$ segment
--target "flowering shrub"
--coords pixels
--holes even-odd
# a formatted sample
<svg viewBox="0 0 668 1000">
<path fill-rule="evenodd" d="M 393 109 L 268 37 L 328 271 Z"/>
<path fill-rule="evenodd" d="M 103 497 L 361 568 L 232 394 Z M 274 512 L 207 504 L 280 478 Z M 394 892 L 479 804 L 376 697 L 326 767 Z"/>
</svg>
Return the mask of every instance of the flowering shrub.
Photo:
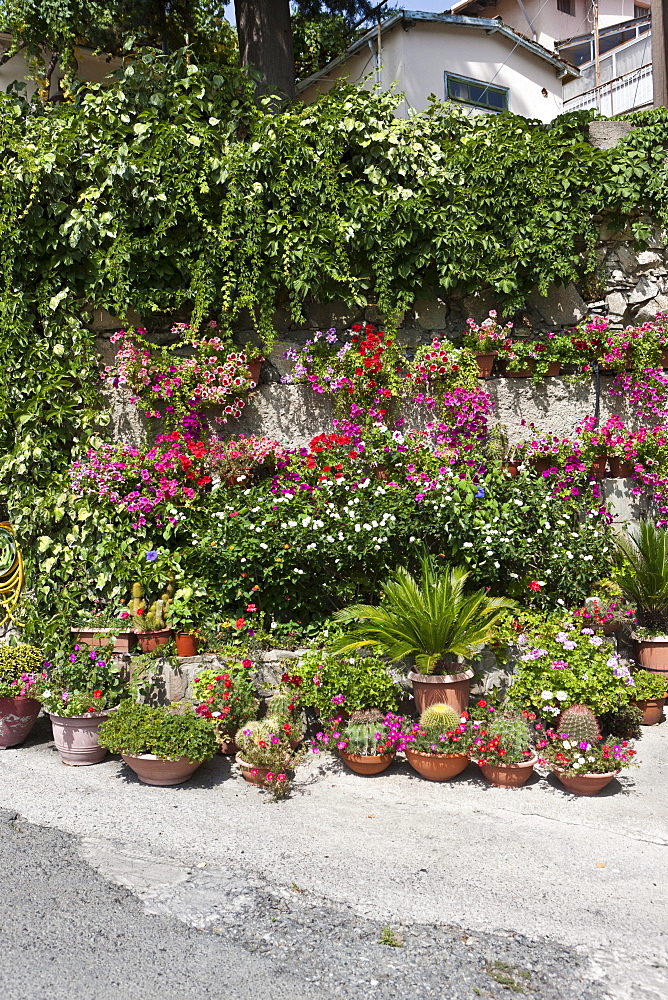
<svg viewBox="0 0 668 1000">
<path fill-rule="evenodd" d="M 328 655 L 325 650 L 315 650 L 308 653 L 295 664 L 290 664 L 290 673 L 283 674 L 283 682 L 297 689 L 302 706 L 315 708 L 323 720 L 340 709 L 351 712 L 374 708 L 388 713 L 396 709 L 399 690 L 391 676 L 386 661 L 377 656 L 349 656 L 343 657 Z"/>
<path fill-rule="evenodd" d="M 122 330 L 110 337 L 111 343 L 120 343 L 114 365 L 105 367 L 101 377 L 106 387 L 126 389 L 130 392 L 130 402 L 142 406 L 145 417 L 162 420 L 167 428 L 178 428 L 188 440 L 193 440 L 205 430 L 204 407 L 222 407 L 222 414 L 215 417 L 216 423 L 226 423 L 230 417 L 238 418 L 244 405 L 244 396 L 255 384 L 248 367 L 249 357 L 244 351 L 229 352 L 229 347 L 218 336 L 194 340 L 188 325 L 180 323 L 171 328 L 173 334 L 181 333 L 182 339 L 177 347 L 194 349 L 195 357 L 179 357 L 169 348 L 155 346 L 146 340 L 144 328 L 134 333 Z M 218 325 L 213 321 L 208 325 L 214 328 Z"/>
<path fill-rule="evenodd" d="M 483 354 L 496 351 L 506 343 L 510 346 L 512 333 L 514 325 L 511 320 L 503 326 L 497 322 L 497 310 L 490 310 L 488 317 L 479 324 L 472 318 L 467 319 L 467 330 L 463 337 L 463 344 L 473 352 Z"/>
<path fill-rule="evenodd" d="M 614 645 L 595 633 L 592 628 L 582 628 L 581 623 L 565 615 L 537 620 L 524 631 L 516 632 L 515 641 L 520 657 L 509 699 L 520 708 L 531 708 L 541 716 L 555 717 L 572 704 L 585 704 L 598 716 L 627 704 L 633 696 L 634 682 L 628 667 L 620 655 L 614 652 Z"/>
<path fill-rule="evenodd" d="M 3 642 L 0 646 L 0 698 L 5 698 L 21 696 L 32 697 L 37 681 L 43 678 L 43 655 L 37 647 L 26 644 L 11 646 Z"/>
<path fill-rule="evenodd" d="M 193 698 L 196 713 L 200 716 L 214 721 L 217 737 L 223 741 L 229 741 L 238 728 L 254 718 L 259 704 L 255 691 L 248 676 L 248 670 L 252 665 L 251 660 L 243 660 L 242 664 L 232 673 L 218 673 L 211 669 L 202 670 L 193 682 Z"/>
<path fill-rule="evenodd" d="M 238 730 L 234 738 L 244 763 L 251 765 L 251 769 L 264 768 L 269 769 L 265 779 L 265 787 L 269 788 L 276 799 L 285 797 L 290 791 L 289 772 L 293 769 L 299 758 L 291 746 L 292 730 L 291 724 L 269 716 L 262 720 L 250 722 Z"/>
<path fill-rule="evenodd" d="M 542 740 L 537 743 L 541 763 L 545 763 L 552 767 L 573 774 L 587 774 L 616 772 L 631 765 L 636 754 L 633 744 L 626 740 L 618 741 L 611 739 L 591 743 L 585 740 L 579 741 L 570 739 L 567 733 L 557 733 L 549 729 Z"/>
<path fill-rule="evenodd" d="M 76 644 L 63 665 L 54 667 L 50 662 L 44 662 L 44 673 L 39 676 L 33 689 L 33 696 L 40 701 L 46 712 L 62 717 L 70 717 L 103 711 L 118 705 L 125 688 L 120 669 L 110 656 L 106 659 L 101 648 L 90 650 L 86 647 Z"/>
<path fill-rule="evenodd" d="M 277 460 L 284 460 L 287 456 L 286 451 L 277 441 L 261 436 L 240 434 L 237 438 L 230 438 L 224 441 L 217 441 L 209 447 L 207 466 L 228 485 L 248 484 L 249 476 L 254 469 L 264 465 L 269 469 L 274 467 Z"/>
</svg>

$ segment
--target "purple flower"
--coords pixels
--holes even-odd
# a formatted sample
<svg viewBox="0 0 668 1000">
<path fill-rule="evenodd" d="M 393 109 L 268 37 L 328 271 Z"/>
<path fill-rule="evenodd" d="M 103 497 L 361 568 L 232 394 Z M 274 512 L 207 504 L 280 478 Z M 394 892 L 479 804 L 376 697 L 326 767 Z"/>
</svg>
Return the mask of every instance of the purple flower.
<svg viewBox="0 0 668 1000">
<path fill-rule="evenodd" d="M 76 654 L 72 653 L 69 657 L 69 661 L 72 663 L 75 663 L 77 659 L 77 658 Z"/>
<path fill-rule="evenodd" d="M 576 643 L 570 640 L 568 640 L 563 643 L 563 649 L 566 650 L 572 650 L 576 649 Z"/>
<path fill-rule="evenodd" d="M 158 557 L 158 552 L 155 550 L 149 550 L 146 554 L 145 558 L 147 562 L 154 562 Z"/>
</svg>

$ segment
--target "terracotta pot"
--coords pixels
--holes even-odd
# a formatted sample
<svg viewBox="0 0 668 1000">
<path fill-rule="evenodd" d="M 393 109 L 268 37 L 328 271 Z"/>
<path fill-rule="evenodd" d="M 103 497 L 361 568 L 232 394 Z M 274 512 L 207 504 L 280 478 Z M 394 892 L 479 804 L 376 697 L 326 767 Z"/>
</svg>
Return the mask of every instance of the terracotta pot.
<svg viewBox="0 0 668 1000">
<path fill-rule="evenodd" d="M 529 461 L 532 466 L 537 472 L 541 474 L 556 465 L 556 455 L 554 458 L 541 456 L 532 456 Z"/>
<path fill-rule="evenodd" d="M 530 760 L 515 764 L 494 764 L 490 763 L 481 765 L 481 770 L 487 781 L 496 786 L 513 788 L 523 786 L 530 778 L 538 758 L 535 754 Z"/>
<path fill-rule="evenodd" d="M 478 377 L 491 377 L 493 367 L 497 352 L 489 352 L 487 353 L 479 353 L 475 355 L 479 370 Z"/>
<path fill-rule="evenodd" d="M 151 652 L 160 646 L 166 645 L 171 639 L 173 634 L 171 629 L 163 629 L 149 632 L 138 633 L 137 636 L 142 652 L 147 653 Z"/>
<path fill-rule="evenodd" d="M 639 708 L 643 714 L 641 725 L 648 726 L 656 725 L 662 721 L 663 717 L 663 710 L 666 697 L 661 698 L 637 700 L 632 700 L 631 704 Z"/>
<path fill-rule="evenodd" d="M 642 667 L 652 673 L 662 674 L 668 677 L 668 637 L 663 636 L 651 639 L 647 639 L 637 640 L 638 648 L 637 661 Z"/>
<path fill-rule="evenodd" d="M 609 636 L 615 633 L 620 626 L 620 622 L 613 620 L 613 621 L 606 623 L 602 625 L 598 625 L 594 626 L 597 631 L 601 631 L 604 636 Z"/>
<path fill-rule="evenodd" d="M 265 359 L 261 358 L 248 364 L 248 369 L 252 383 L 251 389 L 252 388 L 256 387 L 259 381 L 262 363 Z"/>
<path fill-rule="evenodd" d="M 272 770 L 268 767 L 261 767 L 250 764 L 244 761 L 241 757 L 240 753 L 236 753 L 235 759 L 241 769 L 241 773 L 244 780 L 253 785 L 264 787 L 267 774 Z"/>
<path fill-rule="evenodd" d="M 195 762 L 184 756 L 175 761 L 163 759 L 151 754 L 131 755 L 121 754 L 122 759 L 137 775 L 140 781 L 149 785 L 162 786 L 176 785 L 187 781 L 200 766 L 201 762 Z"/>
<path fill-rule="evenodd" d="M 222 738 L 219 738 L 219 753 L 225 755 L 234 755 L 238 753 L 238 747 L 233 738 L 226 739 Z"/>
<path fill-rule="evenodd" d="M 49 713 L 52 725 L 54 742 L 63 762 L 68 765 L 74 766 L 95 764 L 103 760 L 107 753 L 106 748 L 100 746 L 98 741 L 100 724 L 110 715 L 109 710 L 80 716 L 62 717 Z"/>
<path fill-rule="evenodd" d="M 590 467 L 589 474 L 590 478 L 593 477 L 599 479 L 603 478 L 605 474 L 607 460 L 606 456 L 600 456 L 594 459 Z"/>
<path fill-rule="evenodd" d="M 250 485 L 250 468 L 242 470 L 224 477 L 224 482 L 227 487 L 235 487 Z"/>
<path fill-rule="evenodd" d="M 519 472 L 518 465 L 514 462 L 507 462 L 502 464 L 502 470 L 508 474 L 510 478 L 514 478 L 518 476 Z"/>
<path fill-rule="evenodd" d="M 197 655 L 197 639 L 194 635 L 187 633 L 175 633 L 175 640 L 178 657 L 189 657 Z"/>
<path fill-rule="evenodd" d="M 454 670 L 453 674 L 439 675 L 429 675 L 410 672 L 407 677 L 412 683 L 416 711 L 420 714 L 429 706 L 435 704 L 447 704 L 460 714 L 467 709 L 470 691 L 470 682 L 475 673 L 470 669 L 461 670 L 461 665 L 457 662 L 445 663 L 446 667 Z"/>
<path fill-rule="evenodd" d="M 380 773 L 388 768 L 394 759 L 394 753 L 390 753 L 379 755 L 360 755 L 346 752 L 342 750 L 339 752 L 341 758 L 348 767 L 354 772 L 361 775 L 372 775 Z"/>
<path fill-rule="evenodd" d="M 75 642 L 87 645 L 91 647 L 98 647 L 106 644 L 112 635 L 116 634 L 113 651 L 117 653 L 129 653 L 137 646 L 137 634 L 130 631 L 116 633 L 115 629 L 110 628 L 100 629 L 81 629 L 71 628 L 70 630 Z"/>
<path fill-rule="evenodd" d="M 20 696 L 0 698 L 0 749 L 4 749 L 18 745 L 26 739 L 32 729 L 41 708 L 40 702 L 33 698 Z"/>
<path fill-rule="evenodd" d="M 423 777 L 432 781 L 445 781 L 450 780 L 462 772 L 468 765 L 470 758 L 464 754 L 444 754 L 421 752 L 407 746 L 405 751 L 406 757 L 411 766 Z"/>
<path fill-rule="evenodd" d="M 605 787 L 620 773 L 619 770 L 607 773 L 579 774 L 573 774 L 555 767 L 553 771 L 566 790 L 574 794 L 583 795 L 595 795 Z"/>
<path fill-rule="evenodd" d="M 634 466 L 632 462 L 628 462 L 616 457 L 612 457 L 608 459 L 609 469 L 609 478 L 631 478 L 633 474 Z"/>
<path fill-rule="evenodd" d="M 545 374 L 545 377 L 558 377 L 560 373 L 561 369 L 561 364 L 558 360 L 550 363 Z"/>
<path fill-rule="evenodd" d="M 535 363 L 533 359 L 526 359 L 526 367 L 518 368 L 510 368 L 509 366 L 514 363 L 509 361 L 505 363 L 505 377 L 512 378 L 525 378 L 529 377 L 533 374 Z"/>
<path fill-rule="evenodd" d="M 663 348 L 661 356 L 661 361 L 660 363 L 661 367 L 665 369 L 668 368 L 668 348 Z"/>
</svg>

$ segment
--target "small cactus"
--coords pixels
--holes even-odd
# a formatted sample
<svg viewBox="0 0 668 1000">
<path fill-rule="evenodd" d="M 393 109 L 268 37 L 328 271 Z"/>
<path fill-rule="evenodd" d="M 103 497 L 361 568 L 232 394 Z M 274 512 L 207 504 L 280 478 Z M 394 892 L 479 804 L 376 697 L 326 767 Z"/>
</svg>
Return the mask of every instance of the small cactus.
<svg viewBox="0 0 668 1000">
<path fill-rule="evenodd" d="M 517 712 L 507 711 L 497 712 L 488 728 L 488 733 L 490 737 L 500 736 L 500 746 L 506 753 L 519 759 L 524 752 L 531 749 L 532 743 L 531 733 L 526 718 Z"/>
<path fill-rule="evenodd" d="M 136 582 L 132 585 L 131 598 L 128 602 L 128 609 L 132 617 L 134 626 L 143 631 L 145 627 L 144 613 L 146 610 L 146 602 L 144 599 L 144 589 L 141 583 Z"/>
<path fill-rule="evenodd" d="M 420 717 L 420 723 L 421 727 L 428 731 L 438 730 L 439 734 L 447 733 L 457 728 L 460 723 L 460 716 L 452 707 L 446 704 L 438 703 L 427 707 L 422 713 Z"/>
<path fill-rule="evenodd" d="M 596 744 L 601 738 L 600 730 L 595 715 L 587 706 L 576 704 L 566 709 L 562 715 L 558 730 L 560 734 L 567 734 L 569 738 L 578 742 L 586 742 L 590 744 Z"/>
<path fill-rule="evenodd" d="M 348 740 L 348 744 L 345 750 L 349 753 L 360 755 L 374 755 L 378 753 L 376 735 L 376 733 L 383 733 L 383 728 L 381 724 L 373 722 L 366 722 L 354 723 L 350 722 L 345 729 L 345 735 Z"/>
</svg>

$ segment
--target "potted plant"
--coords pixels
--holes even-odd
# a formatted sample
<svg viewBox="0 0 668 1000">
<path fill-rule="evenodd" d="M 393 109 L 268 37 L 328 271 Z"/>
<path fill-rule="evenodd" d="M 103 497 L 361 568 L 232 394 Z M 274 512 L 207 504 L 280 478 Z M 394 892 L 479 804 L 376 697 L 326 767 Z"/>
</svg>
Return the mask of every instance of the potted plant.
<svg viewBox="0 0 668 1000">
<path fill-rule="evenodd" d="M 25 644 L 9 645 L 7 642 L 0 644 L 0 750 L 21 744 L 28 736 L 37 718 L 41 706 L 39 701 L 33 695 L 37 681 L 43 677 L 43 656 L 38 648 Z"/>
<path fill-rule="evenodd" d="M 500 347 L 510 340 L 513 327 L 513 323 L 509 322 L 503 327 L 497 321 L 497 314 L 496 310 L 490 310 L 487 318 L 479 326 L 473 318 L 466 319 L 468 329 L 463 338 L 463 345 L 474 353 L 478 364 L 480 377 L 491 377 L 495 357 Z"/>
<path fill-rule="evenodd" d="M 592 711 L 584 705 L 572 705 L 562 715 L 558 731 L 548 730 L 545 740 L 539 742 L 538 747 L 544 759 L 563 786 L 573 794 L 595 795 L 610 783 L 620 772 L 622 768 L 630 766 L 635 755 L 633 745 L 627 740 L 617 742 L 611 739 L 603 742 L 596 719 Z"/>
<path fill-rule="evenodd" d="M 385 714 L 397 711 L 399 688 L 389 672 L 387 660 L 375 654 L 369 655 L 336 656 L 326 650 L 311 650 L 297 661 L 292 661 L 281 677 L 282 686 L 293 691 L 303 707 L 312 708 L 323 719 L 329 718 L 332 713 L 349 713 L 373 708 Z"/>
<path fill-rule="evenodd" d="M 270 789 L 277 799 L 288 794 L 290 787 L 289 776 L 297 760 L 297 756 L 291 745 L 292 726 L 268 715 L 265 719 L 249 722 L 237 731 L 235 738 L 239 751 L 236 756 L 244 780 L 251 784 Z"/>
<path fill-rule="evenodd" d="M 649 726 L 658 724 L 662 721 L 664 704 L 668 694 L 668 679 L 663 675 L 644 670 L 636 670 L 632 676 L 635 688 L 633 695 L 632 704 L 638 707 L 643 713 L 641 725 Z"/>
<path fill-rule="evenodd" d="M 491 598 L 484 590 L 465 594 L 468 572 L 459 566 L 438 572 L 426 554 L 421 561 L 421 579 L 417 581 L 405 567 L 398 568 L 382 586 L 381 606 L 354 605 L 337 613 L 334 618 L 343 624 L 358 623 L 351 631 L 334 641 L 332 649 L 339 653 L 369 646 L 385 654 L 393 661 L 412 656 L 416 669 L 407 675 L 412 682 L 416 708 L 420 713 L 431 704 L 447 703 L 460 714 L 467 708 L 472 672 L 455 657 L 468 658 L 492 636 L 494 626 L 505 610 L 515 608 L 515 602 L 504 598 Z"/>
<path fill-rule="evenodd" d="M 277 460 L 284 457 L 285 451 L 277 441 L 261 436 L 241 434 L 237 437 L 232 437 L 224 441 L 218 441 L 210 453 L 210 467 L 217 480 L 227 486 L 251 486 L 251 477 L 254 470 L 263 468 L 274 469 Z"/>
<path fill-rule="evenodd" d="M 372 775 L 380 773 L 388 768 L 394 759 L 396 750 L 403 746 L 402 719 L 393 713 L 384 714 L 376 710 L 353 711 L 348 721 L 338 718 L 331 719 L 327 731 L 318 733 L 311 745 L 313 752 L 317 753 L 324 749 L 337 752 L 346 765 L 354 772 L 361 775 Z"/>
<path fill-rule="evenodd" d="M 255 717 L 259 703 L 248 674 L 248 669 L 251 665 L 251 660 L 244 660 L 242 666 L 235 669 L 230 667 L 224 672 L 207 669 L 200 671 L 193 681 L 193 697 L 197 714 L 213 721 L 220 752 L 224 754 L 235 754 L 238 749 L 234 741 L 235 732 Z"/>
<path fill-rule="evenodd" d="M 438 703 L 430 706 L 422 712 L 419 723 L 412 725 L 406 733 L 405 752 L 408 761 L 419 774 L 429 780 L 436 781 L 444 781 L 452 779 L 464 770 L 470 761 L 469 753 L 471 740 L 466 717 L 461 717 L 450 705 Z"/>
<path fill-rule="evenodd" d="M 638 626 L 633 636 L 638 641 L 638 662 L 646 670 L 668 676 L 668 529 L 657 526 L 651 519 L 640 522 L 635 532 L 622 537 L 617 541 L 617 552 L 619 563 L 617 582 L 624 596 L 635 609 Z"/>
<path fill-rule="evenodd" d="M 123 760 L 137 775 L 139 780 L 147 784 L 162 786 L 181 784 L 190 778 L 203 761 L 214 756 L 218 749 L 213 724 L 193 711 L 192 706 L 182 703 L 155 707 L 126 700 L 101 726 L 99 740 L 101 746 L 122 756 Z"/>
<path fill-rule="evenodd" d="M 79 613 L 70 629 L 73 643 L 85 644 L 92 648 L 106 646 L 113 642 L 113 651 L 117 653 L 129 653 L 137 646 L 137 636 L 126 624 L 130 616 L 126 609 L 108 607 L 93 611 Z"/>
<path fill-rule="evenodd" d="M 193 587 L 184 587 L 178 589 L 169 602 L 167 613 L 167 622 L 173 631 L 178 657 L 189 657 L 197 655 L 198 635 L 196 624 L 199 619 L 198 611 L 192 599 L 194 592 Z"/>
<path fill-rule="evenodd" d="M 507 429 L 504 424 L 498 424 L 492 427 L 482 447 L 482 452 L 486 461 L 499 463 L 503 471 L 513 479 L 519 474 L 518 461 L 518 449 L 510 445 Z"/>
<path fill-rule="evenodd" d="M 145 598 L 144 584 L 136 582 L 132 585 L 131 596 L 127 606 L 127 611 L 133 623 L 142 652 L 146 653 L 151 652 L 160 646 L 167 644 L 173 635 L 172 630 L 167 625 L 173 591 L 173 586 L 170 582 L 163 594 L 148 607 Z"/>
<path fill-rule="evenodd" d="M 499 787 L 520 787 L 528 781 L 538 760 L 534 746 L 532 733 L 528 723 L 531 713 L 514 711 L 508 708 L 497 711 L 483 700 L 478 703 L 478 709 L 484 711 L 484 716 L 472 722 L 473 744 L 472 755 L 480 767 L 487 781 Z"/>
<path fill-rule="evenodd" d="M 47 674 L 39 678 L 35 686 L 35 696 L 50 716 L 55 744 L 63 763 L 70 765 L 86 765 L 98 763 L 106 756 L 106 749 L 99 744 L 99 726 L 118 705 L 125 688 L 120 669 L 112 660 L 102 658 L 100 652 L 77 644 L 62 665 L 45 664 Z"/>
</svg>

